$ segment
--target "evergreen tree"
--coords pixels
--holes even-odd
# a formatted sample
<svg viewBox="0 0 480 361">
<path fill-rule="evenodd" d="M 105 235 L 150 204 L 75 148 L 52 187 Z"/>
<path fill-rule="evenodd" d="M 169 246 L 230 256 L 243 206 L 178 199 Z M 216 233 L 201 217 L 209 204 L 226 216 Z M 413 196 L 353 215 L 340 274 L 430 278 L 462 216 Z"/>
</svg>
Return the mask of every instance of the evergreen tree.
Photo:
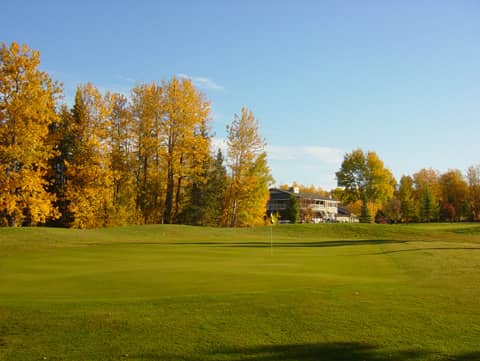
<svg viewBox="0 0 480 361">
<path fill-rule="evenodd" d="M 298 222 L 300 215 L 300 206 L 299 201 L 296 195 L 292 194 L 290 194 L 287 206 L 285 213 L 286 218 L 292 223 L 294 224 Z"/>
<path fill-rule="evenodd" d="M 212 226 L 221 224 L 221 219 L 224 212 L 225 204 L 225 200 L 228 181 L 227 180 L 227 171 L 225 167 L 223 155 L 220 149 L 219 149 L 213 163 L 207 178 L 204 204 L 203 225 L 208 225 Z"/>
<path fill-rule="evenodd" d="M 424 168 L 412 175 L 414 183 L 414 195 L 416 210 L 416 212 L 419 216 L 420 221 L 424 222 L 432 220 L 437 212 L 437 200 L 441 199 L 441 193 L 439 183 L 439 177 L 438 172 L 430 168 Z M 429 209 L 433 210 L 433 214 L 429 214 Z M 425 208 L 425 202 L 427 202 L 427 208 Z M 432 202 L 433 199 L 434 205 Z"/>
<path fill-rule="evenodd" d="M 428 187 L 423 187 L 422 205 L 420 215 L 423 222 L 429 222 L 434 221 L 438 219 L 438 205 L 432 190 Z"/>
<path fill-rule="evenodd" d="M 408 223 L 416 219 L 415 204 L 413 184 L 413 179 L 408 176 L 403 176 L 400 181 L 400 184 L 398 192 L 398 198 L 400 202 L 401 221 L 407 223 Z"/>
<path fill-rule="evenodd" d="M 205 173 L 205 183 L 193 183 L 191 190 L 191 195 L 190 204 L 183 211 L 179 220 L 182 223 L 195 225 L 216 226 L 220 225 L 224 208 L 224 201 L 227 184 L 227 174 L 222 153 L 219 149 L 215 158 L 210 158 Z"/>
<path fill-rule="evenodd" d="M 362 200 L 361 206 L 361 210 L 359 218 L 359 222 L 362 223 L 370 223 L 372 222 L 372 218 L 369 210 L 367 201 L 364 196 L 364 198 Z"/>
<path fill-rule="evenodd" d="M 54 123 L 50 127 L 50 141 L 54 144 L 56 151 L 56 155 L 50 160 L 50 164 L 48 178 L 52 180 L 49 185 L 48 191 L 55 195 L 55 205 L 58 209 L 59 213 L 58 219 L 50 219 L 47 224 L 51 226 L 60 226 L 65 227 L 69 225 L 73 222 L 73 216 L 69 210 L 69 201 L 66 195 L 67 185 L 67 164 L 72 162 L 72 156 L 74 153 L 74 146 L 75 142 L 74 135 L 71 130 L 73 119 L 72 114 L 64 104 L 60 111 L 59 121 Z"/>
</svg>

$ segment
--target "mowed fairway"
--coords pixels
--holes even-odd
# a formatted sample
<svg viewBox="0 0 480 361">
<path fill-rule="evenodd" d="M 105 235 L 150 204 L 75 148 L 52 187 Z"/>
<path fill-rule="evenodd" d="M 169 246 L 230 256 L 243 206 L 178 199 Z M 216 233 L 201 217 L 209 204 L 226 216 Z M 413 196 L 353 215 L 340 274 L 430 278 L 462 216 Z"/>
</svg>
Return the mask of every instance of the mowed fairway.
<svg viewBox="0 0 480 361">
<path fill-rule="evenodd" d="M 144 226 L 81 231 L 61 229 L 0 229 L 0 360 L 305 360 L 480 360 L 480 224 L 440 225 L 327 225 L 289 225 L 273 227 L 273 249 L 270 248 L 270 228 L 236 229 L 201 228 L 182 226 Z"/>
</svg>

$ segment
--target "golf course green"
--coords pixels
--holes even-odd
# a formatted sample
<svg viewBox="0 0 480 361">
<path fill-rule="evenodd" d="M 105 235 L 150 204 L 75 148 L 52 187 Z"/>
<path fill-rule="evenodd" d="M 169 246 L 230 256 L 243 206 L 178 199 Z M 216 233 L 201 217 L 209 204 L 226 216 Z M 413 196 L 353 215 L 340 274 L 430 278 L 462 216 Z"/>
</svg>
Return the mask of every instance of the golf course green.
<svg viewBox="0 0 480 361">
<path fill-rule="evenodd" d="M 480 360 L 480 224 L 371 225 L 349 224 L 296 225 L 234 229 L 159 225 L 87 230 L 44 228 L 0 228 L 0 360 L 259 360 L 264 361 L 371 360 Z"/>
</svg>

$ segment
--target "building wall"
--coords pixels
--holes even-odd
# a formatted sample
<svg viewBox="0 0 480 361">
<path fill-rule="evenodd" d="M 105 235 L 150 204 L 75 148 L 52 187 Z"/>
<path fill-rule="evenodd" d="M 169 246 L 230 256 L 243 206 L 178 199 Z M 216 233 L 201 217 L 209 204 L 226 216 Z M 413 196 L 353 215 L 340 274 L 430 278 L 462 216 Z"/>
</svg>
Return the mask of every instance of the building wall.
<svg viewBox="0 0 480 361">
<path fill-rule="evenodd" d="M 338 208 L 339 202 L 334 200 L 328 199 L 302 198 L 300 194 L 296 194 L 299 199 L 300 211 L 300 222 L 317 223 L 327 221 L 350 222 L 354 222 L 354 217 L 339 215 Z M 283 197 L 288 197 L 288 193 L 284 192 L 286 194 L 281 194 L 281 191 L 273 191 L 274 193 L 271 192 L 271 198 L 273 193 L 276 199 L 270 199 L 267 205 L 267 215 L 274 213 L 278 213 L 281 220 L 285 220 L 286 215 L 285 212 L 288 206 L 289 199 Z"/>
</svg>

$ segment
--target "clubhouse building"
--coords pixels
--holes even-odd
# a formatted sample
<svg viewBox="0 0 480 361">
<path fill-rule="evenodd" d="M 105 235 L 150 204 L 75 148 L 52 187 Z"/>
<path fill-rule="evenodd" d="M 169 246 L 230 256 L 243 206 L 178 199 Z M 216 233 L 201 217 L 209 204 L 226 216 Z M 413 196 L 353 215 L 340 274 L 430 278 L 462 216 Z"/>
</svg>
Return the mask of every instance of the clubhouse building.
<svg viewBox="0 0 480 361">
<path fill-rule="evenodd" d="M 275 188 L 270 189 L 270 197 L 267 206 L 267 216 L 274 214 L 279 216 L 279 223 L 289 223 L 286 213 L 290 199 L 293 194 L 298 200 L 300 211 L 299 223 L 306 223 L 341 222 L 353 222 L 357 221 L 355 216 L 349 213 L 345 208 L 340 206 L 340 202 L 328 197 L 323 197 L 313 193 L 300 192 L 298 188 L 294 187 L 287 190 Z"/>
</svg>

